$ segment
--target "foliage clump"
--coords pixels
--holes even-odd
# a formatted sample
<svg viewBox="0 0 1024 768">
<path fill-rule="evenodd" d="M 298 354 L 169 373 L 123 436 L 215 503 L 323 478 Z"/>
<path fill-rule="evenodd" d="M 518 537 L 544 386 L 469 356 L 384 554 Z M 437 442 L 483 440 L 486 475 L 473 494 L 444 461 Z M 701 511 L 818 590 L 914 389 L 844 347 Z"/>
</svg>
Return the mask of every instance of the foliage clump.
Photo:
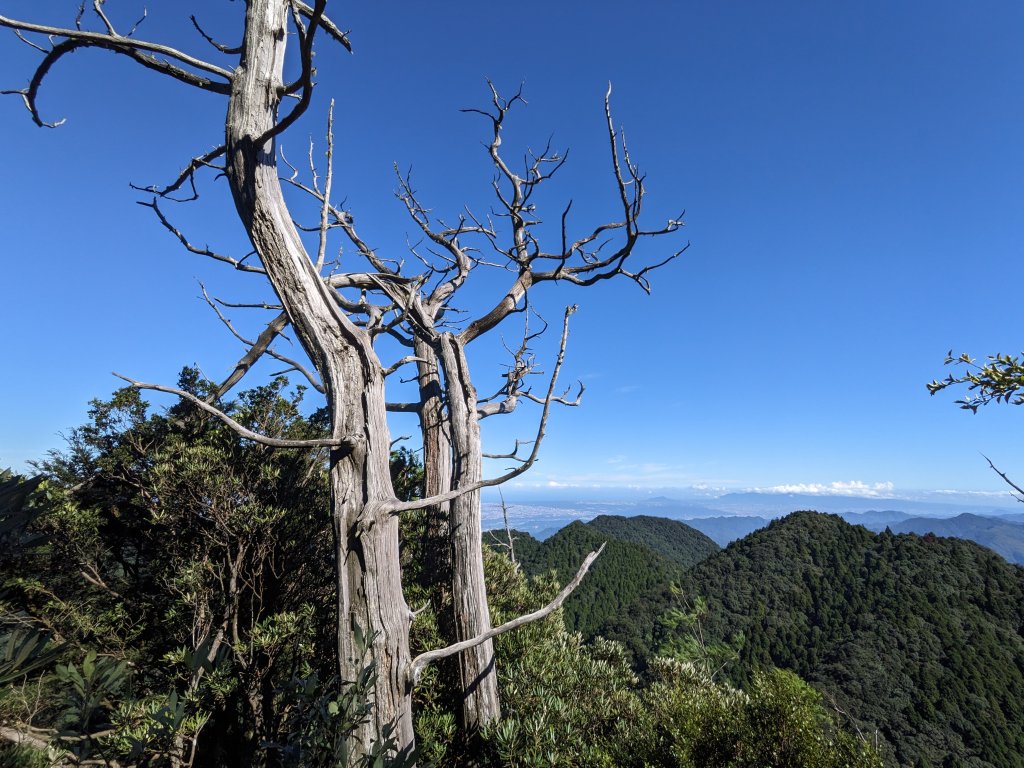
<svg viewBox="0 0 1024 768">
<path fill-rule="evenodd" d="M 6 616 L 13 616 L 64 644 L 66 662 L 36 682 L 37 690 L 5 698 L 5 717 L 23 723 L 78 759 L 188 764 L 203 754 L 208 763 L 255 765 L 267 762 L 286 736 L 288 689 L 294 679 L 330 679 L 331 670 L 321 668 L 332 653 L 328 618 L 333 604 L 330 520 L 324 519 L 326 485 L 321 458 L 310 452 L 274 452 L 246 442 L 186 402 L 154 415 L 135 389 L 125 388 L 106 401 L 93 401 L 89 422 L 71 433 L 66 450 L 54 453 L 40 467 L 48 478 L 35 503 L 31 531 L 41 540 L 33 547 L 17 547 L 0 567 Z M 285 380 L 243 393 L 229 408 L 237 421 L 270 434 L 298 439 L 323 433 L 322 418 L 300 414 L 301 390 L 288 392 Z M 208 395 L 208 385 L 187 369 L 180 384 L 199 396 Z"/>
<path fill-rule="evenodd" d="M 347 737 L 371 713 L 374 667 L 368 662 L 358 680 L 339 683 L 333 663 L 334 569 L 323 457 L 315 451 L 273 451 L 246 442 L 187 402 L 154 414 L 134 389 L 92 404 L 89 423 L 71 433 L 67 449 L 40 465 L 46 480 L 31 481 L 4 474 L 0 515 L 1 657 L 0 714 L 29 744 L 0 749 L 0 765 L 33 766 L 56 761 L 144 766 L 349 766 Z M 469 739 L 460 738 L 458 687 L 451 664 L 428 667 L 416 691 L 418 755 L 386 758 L 396 745 L 386 730 L 360 765 L 399 766 L 414 758 L 422 765 L 670 767 L 703 765 L 874 766 L 878 760 L 863 742 L 841 731 L 816 692 L 793 675 L 771 672 L 755 675 L 746 693 L 716 679 L 708 667 L 677 659 L 652 659 L 649 673 L 638 674 L 623 644 L 569 631 L 561 611 L 496 639 L 505 717 Z M 425 511 L 402 519 L 407 602 L 420 608 L 412 627 L 414 652 L 442 646 L 452 596 L 424 563 L 432 540 Z M 301 393 L 280 380 L 240 395 L 228 408 L 236 420 L 265 434 L 302 439 L 324 434 L 320 414 L 302 415 Z M 560 589 L 552 573 L 532 578 L 510 559 L 487 548 L 485 564 L 495 626 L 547 603 Z M 392 455 L 392 475 L 405 499 L 422 493 L 422 469 L 415 454 L 402 450 Z M 193 371 L 183 372 L 182 386 L 203 397 L 209 386 Z"/>
</svg>

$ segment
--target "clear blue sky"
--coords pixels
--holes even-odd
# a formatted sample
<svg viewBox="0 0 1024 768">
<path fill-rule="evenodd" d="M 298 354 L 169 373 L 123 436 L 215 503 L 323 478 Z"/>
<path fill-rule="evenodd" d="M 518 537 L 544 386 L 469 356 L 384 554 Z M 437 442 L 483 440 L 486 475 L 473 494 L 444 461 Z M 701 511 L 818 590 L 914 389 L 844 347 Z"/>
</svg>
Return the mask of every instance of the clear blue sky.
<svg viewBox="0 0 1024 768">
<path fill-rule="evenodd" d="M 336 3 L 329 9 L 352 34 L 355 55 L 324 45 L 317 56 L 320 90 L 307 119 L 283 141 L 288 156 L 304 161 L 308 136 L 320 139 L 328 97 L 337 99 L 337 191 L 350 204 L 365 238 L 396 257 L 413 230 L 395 199 L 391 165 L 411 166 L 421 197 L 439 213 L 490 207 L 485 122 L 457 110 L 487 104 L 486 77 L 507 93 L 524 83 L 529 106 L 512 117 L 505 147 L 570 147 L 570 162 L 545 199 L 552 222 L 570 197 L 579 228 L 615 213 L 601 113 L 605 84 L 613 81 L 615 120 L 625 126 L 634 158 L 647 173 L 651 220 L 686 212 L 688 253 L 655 277 L 652 297 L 627 284 L 543 291 L 536 304 L 554 322 L 566 302 L 578 303 L 564 376 L 587 382 L 584 405 L 555 414 L 542 460 L 526 484 L 759 487 L 848 483 L 904 489 L 1000 490 L 978 451 L 1024 478 L 1020 441 L 1024 411 L 996 407 L 972 416 L 955 408 L 952 396 L 928 397 L 924 383 L 945 373 L 941 359 L 950 347 L 980 355 L 1024 347 L 1019 295 L 1024 282 L 1024 5 L 1015 2 L 545 3 Z M 225 103 L 101 52 L 81 52 L 56 67 L 40 99 L 47 116 L 69 119 L 59 130 L 35 129 L 16 96 L 0 99 L 4 160 L 0 202 L 3 241 L 0 298 L 7 320 L 5 376 L 0 377 L 0 465 L 16 465 L 61 444 L 59 433 L 83 421 L 88 400 L 115 389 L 112 369 L 148 381 L 173 382 L 180 366 L 197 362 L 213 379 L 223 375 L 242 352 L 198 298 L 197 279 L 228 300 L 266 297 L 255 279 L 182 252 L 127 186 L 169 180 L 189 157 L 219 143 Z M 203 200 L 174 214 L 195 241 L 241 255 L 246 249 L 223 184 L 206 181 Z M 207 53 L 187 22 L 187 3 L 157 3 L 138 34 Z M 37 56 L 6 31 L 0 37 L 1 87 L 22 87 Z M 488 449 L 502 452 L 533 430 L 533 412 L 484 422 Z M 71 25 L 77 2 L 3 2 L 4 15 Z M 201 22 L 233 42 L 242 2 L 195 3 Z M 482 394 L 498 386 L 500 339 L 481 341 L 473 362 Z M 129 25 L 137 6 L 117 0 L 107 10 Z"/>
</svg>

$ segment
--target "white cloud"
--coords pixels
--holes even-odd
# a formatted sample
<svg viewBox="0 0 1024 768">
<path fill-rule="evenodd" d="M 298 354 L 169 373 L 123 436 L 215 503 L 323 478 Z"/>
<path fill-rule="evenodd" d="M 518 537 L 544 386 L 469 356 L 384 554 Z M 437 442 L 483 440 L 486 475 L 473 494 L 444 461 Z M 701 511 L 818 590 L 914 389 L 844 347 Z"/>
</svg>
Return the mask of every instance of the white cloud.
<svg viewBox="0 0 1024 768">
<path fill-rule="evenodd" d="M 830 483 L 805 483 L 785 484 L 767 487 L 752 488 L 752 491 L 761 493 L 798 494 L 874 497 L 890 495 L 896 486 L 890 481 L 880 482 L 871 484 L 856 480 L 850 481 L 834 481 Z"/>
</svg>

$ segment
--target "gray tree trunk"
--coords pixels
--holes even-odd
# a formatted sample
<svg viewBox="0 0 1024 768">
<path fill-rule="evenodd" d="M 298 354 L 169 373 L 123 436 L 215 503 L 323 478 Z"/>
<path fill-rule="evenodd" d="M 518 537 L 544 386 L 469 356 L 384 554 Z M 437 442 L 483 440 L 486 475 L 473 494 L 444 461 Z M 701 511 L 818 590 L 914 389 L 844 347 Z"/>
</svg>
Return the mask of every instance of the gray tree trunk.
<svg viewBox="0 0 1024 768">
<path fill-rule="evenodd" d="M 436 352 L 429 342 L 418 336 L 414 336 L 414 351 L 417 359 L 424 474 L 424 494 L 428 497 L 442 494 L 452 488 L 452 452 L 449 425 L 445 411 L 442 385 Z M 432 579 L 450 589 L 449 501 L 427 509 L 427 550 L 424 554 L 428 561 L 426 570 Z"/>
<path fill-rule="evenodd" d="M 411 751 L 413 741 L 410 688 L 407 675 L 410 658 L 408 643 L 410 614 L 402 593 L 398 541 L 398 520 L 386 507 L 394 496 L 389 474 L 390 438 L 386 419 L 383 370 L 365 334 L 342 313 L 314 267 L 293 224 L 281 192 L 273 141 L 264 139 L 274 127 L 282 93 L 288 3 L 284 0 L 250 0 L 247 8 L 244 49 L 232 86 L 226 123 L 227 171 L 237 211 L 303 346 L 322 378 L 332 419 L 333 436 L 355 442 L 356 450 L 331 452 L 330 473 L 337 560 L 337 625 L 339 666 L 342 680 L 354 681 L 369 660 L 355 642 L 356 625 L 367 638 L 376 672 L 373 717 L 357 731 L 353 746 L 357 753 L 366 751 L 386 723 L 393 723 L 400 748 Z"/>
<path fill-rule="evenodd" d="M 45 54 L 28 88 L 18 91 L 38 126 L 56 126 L 42 120 L 36 104 L 37 87 L 58 59 L 85 46 L 129 55 L 148 68 L 195 87 L 229 96 L 225 145 L 193 160 L 175 183 L 153 194 L 165 198 L 221 153 L 237 211 L 262 262 L 261 268 L 192 247 L 152 204 L 161 222 L 189 248 L 247 271 L 265 271 L 284 309 L 246 353 L 220 391 L 235 385 L 289 321 L 320 377 L 332 423 L 331 440 L 287 440 L 258 435 L 191 392 L 126 379 L 135 387 L 173 393 L 220 418 L 246 439 L 285 449 L 332 446 L 329 466 L 336 550 L 338 666 L 343 680 L 356 681 L 369 663 L 376 665 L 372 718 L 360 726 L 353 740 L 355 756 L 366 752 L 388 725 L 401 753 L 413 750 L 411 687 L 426 665 L 457 655 L 465 700 L 462 720 L 471 731 L 500 717 L 492 638 L 552 613 L 578 584 L 599 552 L 589 554 L 575 577 L 548 606 L 491 629 L 483 576 L 479 488 L 504 482 L 528 470 L 536 460 L 552 403 L 575 404 L 554 393 L 568 332 L 568 307 L 557 361 L 544 399 L 521 392 L 511 378 L 505 402 L 478 407 L 463 347 L 517 311 L 531 286 L 542 281 L 568 281 L 584 287 L 621 274 L 649 291 L 647 273 L 676 259 L 687 247 L 637 270 L 623 266 L 639 239 L 676 232 L 683 223 L 674 218 L 658 229 L 639 228 L 643 181 L 614 128 L 607 94 L 605 107 L 615 180 L 623 208 L 622 220 L 603 223 L 569 245 L 564 230 L 560 254 L 534 249 L 532 190 L 553 174 L 539 171 L 542 163 L 563 163 L 558 155 L 537 157 L 525 178 L 512 172 L 499 153 L 502 123 L 516 97 L 504 101 L 493 87 L 493 136 L 488 149 L 499 175 L 510 187 L 510 198 L 497 193 L 514 231 L 512 251 L 499 247 L 490 224 L 461 219 L 459 228 L 436 231 L 405 180 L 400 197 L 427 238 L 450 253 L 440 268 L 429 266 L 426 276 L 456 272 L 423 302 L 422 285 L 392 270 L 362 242 L 330 202 L 330 191 L 301 187 L 321 201 L 321 248 L 313 264 L 283 200 L 273 139 L 305 111 L 313 90 L 313 41 L 318 29 L 348 48 L 344 32 L 322 14 L 327 0 L 247 0 L 244 38 L 237 68 L 232 71 L 167 46 L 117 33 L 96 1 L 93 8 L 106 30 L 50 27 L 0 16 L 0 26 L 49 37 L 50 50 L 27 41 Z M 429 500 L 398 501 L 388 467 L 391 447 L 384 391 L 385 373 L 372 346 L 369 327 L 358 326 L 338 306 L 342 286 L 386 295 L 402 311 L 421 357 L 420 384 Z M 397 514 L 433 504 L 434 532 L 448 541 L 453 597 L 453 644 L 409 658 L 409 632 L 412 615 L 402 595 Z M 515 283 L 493 309 L 457 335 L 436 333 L 432 326 L 478 262 L 459 241 L 460 236 L 480 236 L 519 266 Z M 544 405 L 530 456 L 500 477 L 483 482 L 479 419 L 483 413 L 509 412 L 520 393 Z M 330 285 L 320 273 L 327 232 L 340 225 L 376 272 L 332 275 Z M 301 76 L 286 89 L 283 79 L 289 12 L 295 16 L 296 36 L 301 42 Z M 593 244 L 611 230 L 621 230 L 625 239 L 614 253 L 599 255 L 605 243 Z M 278 111 L 285 95 L 299 96 L 293 111 L 278 123 Z M 551 270 L 540 269 L 549 258 L 558 264 Z M 447 529 L 439 514 L 447 510 Z"/>
<path fill-rule="evenodd" d="M 459 642 L 482 635 L 491 629 L 490 617 L 483 570 L 480 491 L 476 490 L 452 499 L 450 518 L 455 641 Z M 482 479 L 482 452 L 476 392 L 471 379 L 463 345 L 452 333 L 442 333 L 438 339 L 439 357 L 443 367 L 452 443 L 453 487 L 463 487 Z M 501 717 L 492 640 L 488 640 L 458 654 L 460 682 L 463 693 L 462 717 L 464 725 L 469 733 Z"/>
</svg>

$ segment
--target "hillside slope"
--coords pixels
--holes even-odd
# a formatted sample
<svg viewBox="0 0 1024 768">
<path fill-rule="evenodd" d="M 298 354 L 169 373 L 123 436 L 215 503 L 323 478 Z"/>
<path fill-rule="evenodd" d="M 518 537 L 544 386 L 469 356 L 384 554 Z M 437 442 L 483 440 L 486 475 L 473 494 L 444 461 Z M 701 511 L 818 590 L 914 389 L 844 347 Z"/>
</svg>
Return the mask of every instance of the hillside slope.
<svg viewBox="0 0 1024 768">
<path fill-rule="evenodd" d="M 675 520 L 645 515 L 627 517 L 615 515 L 601 515 L 586 523 L 588 527 L 619 540 L 642 545 L 647 547 L 683 568 L 688 568 L 718 551 L 720 547 L 710 538 L 692 526 Z"/>
<path fill-rule="evenodd" d="M 741 679 L 760 666 L 773 665 L 794 671 L 833 694 L 837 708 L 851 714 L 866 734 L 876 730 L 889 745 L 890 756 L 902 765 L 1021 766 L 1024 744 L 1024 571 L 972 542 L 910 535 L 875 534 L 830 515 L 800 512 L 772 523 L 694 567 L 682 582 L 686 593 L 708 597 L 710 609 L 706 630 L 713 637 L 728 638 L 741 631 L 746 636 L 735 671 Z"/>
<path fill-rule="evenodd" d="M 517 549 L 520 565 L 527 574 L 533 576 L 554 573 L 558 581 L 563 584 L 572 578 L 585 556 L 608 542 L 601 556 L 592 566 L 586 578 L 564 604 L 566 626 L 590 639 L 609 616 L 625 611 L 640 594 L 680 576 L 682 568 L 645 546 L 613 538 L 580 522 L 574 522 L 535 547 Z"/>
<path fill-rule="evenodd" d="M 1024 523 L 966 513 L 947 519 L 921 518 L 911 518 L 890 526 L 894 533 L 915 533 L 923 535 L 929 533 L 939 536 L 960 538 L 973 541 L 998 553 L 1012 563 L 1024 565 Z"/>
<path fill-rule="evenodd" d="M 514 531 L 516 556 L 525 573 L 534 577 L 553 573 L 562 584 L 572 578 L 585 556 L 607 542 L 601 557 L 595 562 L 586 578 L 565 603 L 564 611 L 567 627 L 591 639 L 613 617 L 624 615 L 629 611 L 649 613 L 647 608 L 636 605 L 647 595 L 661 593 L 670 582 L 679 580 L 686 568 L 717 551 L 717 545 L 702 533 L 680 522 L 662 518 L 602 516 L 589 523 L 573 522 L 548 539 L 539 541 L 526 533 Z M 501 549 L 500 542 L 508 541 L 504 531 L 484 533 L 484 542 Z"/>
</svg>

